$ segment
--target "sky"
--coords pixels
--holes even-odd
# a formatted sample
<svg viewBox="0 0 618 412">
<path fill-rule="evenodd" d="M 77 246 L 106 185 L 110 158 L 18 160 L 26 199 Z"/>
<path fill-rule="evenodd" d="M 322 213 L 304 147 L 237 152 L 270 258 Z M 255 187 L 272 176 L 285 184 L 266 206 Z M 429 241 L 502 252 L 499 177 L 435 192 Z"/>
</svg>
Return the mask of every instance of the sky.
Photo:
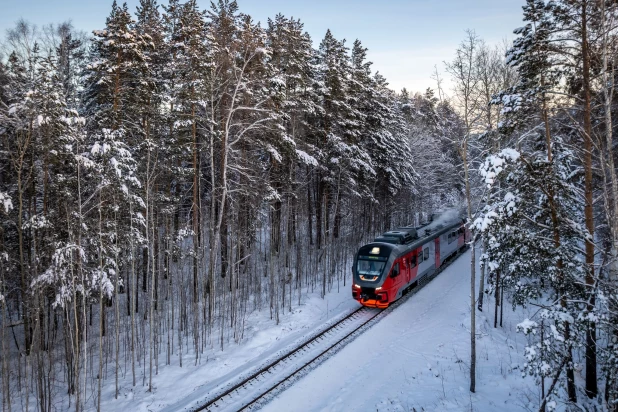
<svg viewBox="0 0 618 412">
<path fill-rule="evenodd" d="M 421 92 L 430 87 L 435 89 L 436 85 L 432 77 L 436 65 L 439 73 L 444 73 L 444 62 L 452 60 L 456 49 L 465 36 L 465 30 L 470 29 L 489 44 L 500 44 L 514 40 L 513 30 L 522 26 L 522 8 L 524 0 L 301 0 L 237 0 L 240 11 L 250 15 L 264 26 L 268 18 L 280 13 L 289 17 L 300 18 L 317 48 L 328 28 L 337 39 L 346 39 L 349 46 L 358 38 L 368 50 L 368 59 L 373 62 L 373 69 L 385 76 L 392 90 L 400 90 L 404 87 L 413 92 Z M 2 12 L 0 16 L 0 32 L 2 39 L 7 29 L 14 26 L 16 21 L 23 18 L 39 26 L 71 20 L 74 27 L 89 33 L 93 30 L 103 28 L 113 0 L 0 0 Z M 130 10 L 134 11 L 140 0 L 127 0 Z M 197 0 L 201 8 L 210 7 L 210 0 Z M 160 4 L 166 4 L 168 0 L 159 0 Z"/>
</svg>

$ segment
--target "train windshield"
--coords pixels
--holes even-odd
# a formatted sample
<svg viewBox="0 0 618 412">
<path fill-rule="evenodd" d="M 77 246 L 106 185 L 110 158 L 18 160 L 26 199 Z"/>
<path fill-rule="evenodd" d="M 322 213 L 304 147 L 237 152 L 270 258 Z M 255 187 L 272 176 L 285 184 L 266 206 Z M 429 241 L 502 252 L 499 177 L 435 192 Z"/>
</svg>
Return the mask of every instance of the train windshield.
<svg viewBox="0 0 618 412">
<path fill-rule="evenodd" d="M 364 280 L 376 280 L 378 276 L 382 273 L 386 264 L 386 258 L 380 257 L 371 257 L 371 259 L 364 258 L 360 256 L 357 262 L 357 272 L 360 277 Z"/>
</svg>

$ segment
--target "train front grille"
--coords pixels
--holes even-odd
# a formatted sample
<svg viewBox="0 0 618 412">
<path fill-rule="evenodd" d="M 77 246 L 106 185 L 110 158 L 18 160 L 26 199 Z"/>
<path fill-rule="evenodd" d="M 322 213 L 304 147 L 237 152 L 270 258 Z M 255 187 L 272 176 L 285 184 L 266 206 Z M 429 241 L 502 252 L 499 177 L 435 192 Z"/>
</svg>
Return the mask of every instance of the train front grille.
<svg viewBox="0 0 618 412">
<path fill-rule="evenodd" d="M 377 299 L 377 296 L 375 292 L 375 288 L 362 287 L 361 290 L 361 298 L 368 299 Z"/>
</svg>

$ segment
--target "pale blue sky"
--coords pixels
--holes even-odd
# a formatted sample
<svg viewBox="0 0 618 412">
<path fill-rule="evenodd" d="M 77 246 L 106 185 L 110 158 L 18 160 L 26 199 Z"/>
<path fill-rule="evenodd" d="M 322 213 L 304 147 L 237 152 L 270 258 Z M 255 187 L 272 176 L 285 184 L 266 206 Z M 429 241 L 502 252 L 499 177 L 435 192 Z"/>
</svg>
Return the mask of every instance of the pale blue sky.
<svg viewBox="0 0 618 412">
<path fill-rule="evenodd" d="M 358 37 L 368 49 L 368 58 L 374 62 L 373 69 L 381 72 L 387 79 L 393 89 L 400 90 L 403 86 L 412 91 L 423 91 L 428 87 L 436 87 L 431 77 L 435 64 L 443 72 L 443 61 L 451 60 L 457 46 L 463 38 L 465 29 L 474 29 L 478 35 L 491 44 L 513 39 L 512 30 L 522 25 L 521 21 L 523 0 L 331 0 L 238 0 L 240 11 L 251 15 L 255 21 L 265 22 L 268 17 L 273 17 L 279 12 L 285 15 L 300 18 L 317 47 L 328 27 L 338 39 L 346 38 L 349 45 Z M 89 32 L 102 28 L 110 11 L 112 0 L 0 0 L 0 31 L 1 35 L 21 17 L 40 26 L 70 20 L 76 28 Z M 129 9 L 134 10 L 140 0 L 128 0 Z M 209 7 L 210 1 L 197 0 L 202 8 Z M 160 4 L 166 4 L 168 0 L 159 0 Z"/>
</svg>

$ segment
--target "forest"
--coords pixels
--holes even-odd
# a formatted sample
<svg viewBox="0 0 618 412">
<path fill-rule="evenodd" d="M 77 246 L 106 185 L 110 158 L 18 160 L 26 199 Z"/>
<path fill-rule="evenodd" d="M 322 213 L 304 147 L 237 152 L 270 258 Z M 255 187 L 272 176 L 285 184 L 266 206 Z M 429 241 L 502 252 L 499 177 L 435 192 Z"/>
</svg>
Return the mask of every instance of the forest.
<svg viewBox="0 0 618 412">
<path fill-rule="evenodd" d="M 390 90 L 387 79 L 373 70 L 362 42 L 339 40 L 328 30 L 316 49 L 301 21 L 278 14 L 261 27 L 232 0 L 216 0 L 202 10 L 196 0 L 172 0 L 160 6 L 155 0 L 142 0 L 135 11 L 114 2 L 104 28 L 86 34 L 66 23 L 37 27 L 23 19 L 5 34 L 0 51 L 0 371 L 2 410 L 55 410 L 60 397 L 64 409 L 101 410 L 102 387 L 114 387 L 116 398 L 124 381 L 152 389 L 161 365 L 201 364 L 205 350 L 238 344 L 244 339 L 248 314 L 266 310 L 274 322 L 298 305 L 307 294 L 349 287 L 350 262 L 357 248 L 390 228 L 427 221 L 436 210 L 453 207 L 464 209 L 472 233 L 471 312 L 483 310 L 483 296 L 492 295 L 497 306 L 537 306 L 537 316 L 518 325 L 529 338 L 523 374 L 535 376 L 544 395 L 538 410 L 552 409 L 557 403 L 582 410 L 618 410 L 618 177 L 612 120 L 618 103 L 614 96 L 618 53 L 618 4 L 608 0 L 527 0 L 512 44 L 490 45 L 469 30 L 443 72 L 435 71 L 436 88 L 417 93 Z M 475 338 L 471 332 L 470 391 L 475 392 Z M 476 290 L 475 253 L 480 250 L 480 289 Z"/>
</svg>

